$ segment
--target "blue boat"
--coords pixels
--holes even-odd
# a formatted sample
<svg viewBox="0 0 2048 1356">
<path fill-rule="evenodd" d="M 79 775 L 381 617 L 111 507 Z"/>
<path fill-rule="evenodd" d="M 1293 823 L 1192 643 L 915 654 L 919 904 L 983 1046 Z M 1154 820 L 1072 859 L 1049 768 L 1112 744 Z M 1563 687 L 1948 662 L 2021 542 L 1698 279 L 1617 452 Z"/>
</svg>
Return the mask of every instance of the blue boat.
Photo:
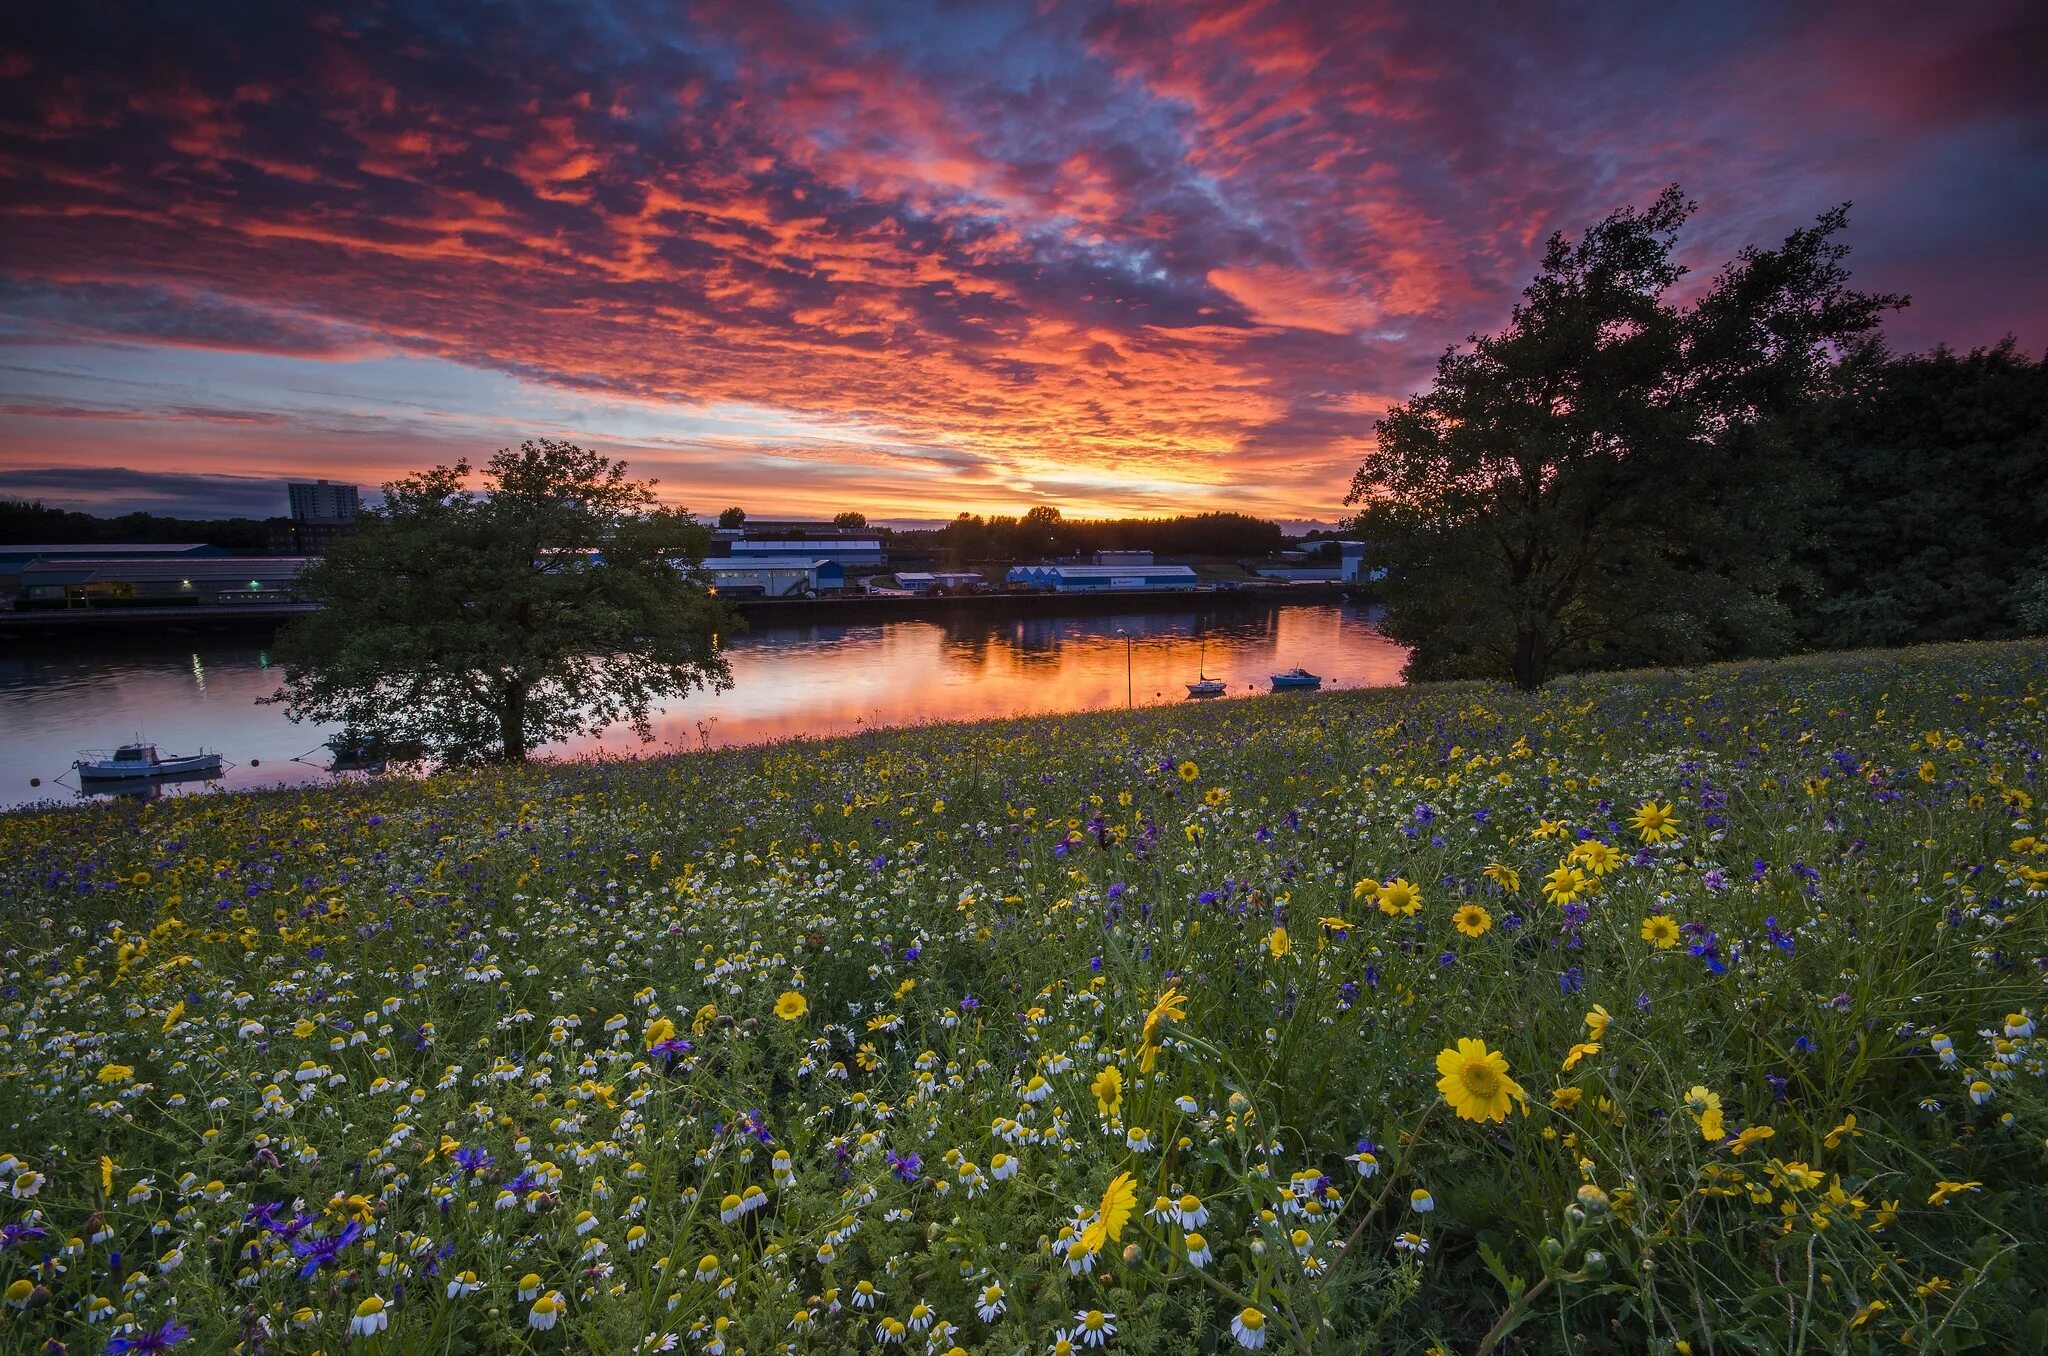
<svg viewBox="0 0 2048 1356">
<path fill-rule="evenodd" d="M 1311 690 L 1320 689 L 1322 678 L 1300 667 L 1270 676 L 1271 689 L 1276 692 L 1286 690 Z"/>
</svg>

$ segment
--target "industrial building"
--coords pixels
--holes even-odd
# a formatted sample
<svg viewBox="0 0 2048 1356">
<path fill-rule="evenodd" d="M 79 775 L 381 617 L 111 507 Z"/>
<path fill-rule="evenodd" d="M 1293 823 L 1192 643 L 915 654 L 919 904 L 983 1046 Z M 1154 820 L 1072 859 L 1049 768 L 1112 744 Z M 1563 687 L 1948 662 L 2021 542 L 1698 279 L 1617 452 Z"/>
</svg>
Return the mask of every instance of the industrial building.
<svg viewBox="0 0 2048 1356">
<path fill-rule="evenodd" d="M 817 556 L 802 558 L 778 556 L 759 556 L 745 559 L 731 557 L 706 559 L 701 566 L 711 574 L 713 590 L 721 597 L 798 597 L 842 591 L 845 586 L 845 570 L 842 562 Z"/>
<path fill-rule="evenodd" d="M 918 595 L 976 589 L 985 586 L 986 582 L 981 574 L 971 571 L 953 572 L 897 571 L 894 576 L 899 590 Z"/>
<path fill-rule="evenodd" d="M 148 554 L 56 555 L 34 559 L 20 571 L 19 609 L 162 607 L 266 604 L 297 601 L 297 582 L 308 561 L 304 556 L 165 555 L 155 550 Z"/>
<path fill-rule="evenodd" d="M 726 548 L 735 559 L 823 558 L 842 565 L 882 565 L 887 559 L 880 540 L 856 538 L 778 540 L 742 538 L 724 542 Z"/>
<path fill-rule="evenodd" d="M 0 600 L 20 593 L 22 574 L 29 565 L 40 560 L 72 560 L 88 558 L 100 559 L 122 557 L 220 557 L 230 554 L 223 548 L 199 543 L 123 544 L 87 543 L 69 544 L 0 545 Z"/>
<path fill-rule="evenodd" d="M 1257 567 L 1256 573 L 1263 578 L 1285 583 L 1336 583 L 1354 585 L 1385 577 L 1385 567 L 1369 566 L 1365 563 L 1366 542 L 1343 540 L 1336 543 L 1339 549 L 1339 563 L 1322 565 L 1295 564 Z M 1283 555 L 1283 559 L 1306 560 L 1310 552 L 1290 552 Z"/>
<path fill-rule="evenodd" d="M 1080 593 L 1137 590 L 1191 590 L 1197 587 L 1197 575 L 1192 568 L 1185 566 L 1118 566 L 1052 564 L 1013 566 L 1006 575 L 1007 583 L 1065 593 Z"/>
</svg>

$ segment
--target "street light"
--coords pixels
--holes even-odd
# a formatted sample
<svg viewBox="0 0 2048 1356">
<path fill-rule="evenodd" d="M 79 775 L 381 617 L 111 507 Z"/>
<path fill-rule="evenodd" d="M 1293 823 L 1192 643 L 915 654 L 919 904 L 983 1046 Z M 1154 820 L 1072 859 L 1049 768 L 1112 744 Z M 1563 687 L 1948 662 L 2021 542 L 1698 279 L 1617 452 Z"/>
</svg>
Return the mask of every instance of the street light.
<svg viewBox="0 0 2048 1356">
<path fill-rule="evenodd" d="M 1132 689 L 1132 665 L 1131 654 L 1132 638 L 1128 632 L 1118 627 L 1113 633 L 1126 639 L 1127 679 L 1127 709 L 1134 709 L 1134 701 Z"/>
</svg>

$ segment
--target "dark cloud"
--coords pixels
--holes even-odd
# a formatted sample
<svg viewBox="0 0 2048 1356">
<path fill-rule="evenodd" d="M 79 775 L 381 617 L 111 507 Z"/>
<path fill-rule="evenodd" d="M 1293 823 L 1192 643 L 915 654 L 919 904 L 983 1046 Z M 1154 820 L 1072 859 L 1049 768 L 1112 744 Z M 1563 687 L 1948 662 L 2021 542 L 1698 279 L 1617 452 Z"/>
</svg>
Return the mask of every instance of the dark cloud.
<svg viewBox="0 0 2048 1356">
<path fill-rule="evenodd" d="M 185 518 L 282 517 L 289 511 L 284 480 L 274 478 L 144 471 L 116 467 L 52 467 L 0 470 L 0 498 L 39 501 L 51 507 L 108 514 L 140 511 Z"/>
</svg>

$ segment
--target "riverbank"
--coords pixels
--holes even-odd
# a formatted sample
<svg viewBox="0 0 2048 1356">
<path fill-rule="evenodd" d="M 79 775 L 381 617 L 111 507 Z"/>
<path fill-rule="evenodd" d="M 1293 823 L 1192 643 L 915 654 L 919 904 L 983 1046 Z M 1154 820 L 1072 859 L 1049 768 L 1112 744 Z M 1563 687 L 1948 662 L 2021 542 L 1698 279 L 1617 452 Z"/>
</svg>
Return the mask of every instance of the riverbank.
<svg viewBox="0 0 2048 1356">
<path fill-rule="evenodd" d="M 1508 1325 L 1527 1350 L 1575 1350 L 1570 1332 L 1608 1332 L 1626 1350 L 1756 1349 L 1801 1331 L 1817 1350 L 1959 1329 L 2016 1350 L 2043 1294 L 2041 965 L 2048 964 L 2048 859 L 2033 841 L 2048 646 L 1967 646 L 1571 680 L 1534 695 L 1472 684 L 987 721 L 623 762 L 609 759 L 0 818 L 0 1024 L 31 1039 L 0 1044 L 0 1118 L 17 1129 L 0 1166 L 15 1226 L 78 1241 L 62 1270 L 34 1266 L 48 1245 L 0 1251 L 0 1278 L 31 1300 L 0 1315 L 9 1347 L 80 1341 L 103 1303 L 146 1333 L 176 1321 L 206 1350 L 235 1341 L 240 1315 L 290 1315 L 292 1342 L 339 1350 L 368 1313 L 393 1349 L 519 1346 L 544 1318 L 572 1343 L 623 1350 L 716 1332 L 728 1348 L 845 1351 L 902 1328 L 980 1350 L 1034 1349 L 1094 1313 L 1131 1352 L 1331 1332 L 1470 1353 Z"/>
</svg>

